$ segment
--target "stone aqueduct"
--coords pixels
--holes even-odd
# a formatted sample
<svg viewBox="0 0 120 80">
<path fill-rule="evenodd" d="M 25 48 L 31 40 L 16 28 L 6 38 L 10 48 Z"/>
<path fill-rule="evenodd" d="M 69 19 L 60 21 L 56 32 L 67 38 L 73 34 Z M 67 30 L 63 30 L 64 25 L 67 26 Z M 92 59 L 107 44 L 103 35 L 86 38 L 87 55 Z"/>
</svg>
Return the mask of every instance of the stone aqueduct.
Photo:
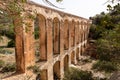
<svg viewBox="0 0 120 80">
<path fill-rule="evenodd" d="M 56 74 L 59 78 L 63 78 L 63 75 L 66 70 L 67 70 L 69 65 L 73 64 L 77 64 L 77 60 L 81 58 L 80 57 L 84 51 L 86 46 L 88 36 L 91 22 L 90 20 L 80 17 L 70 14 L 59 11 L 43 6 L 37 4 L 32 2 L 27 2 L 29 3 L 25 4 L 26 8 L 26 12 L 23 14 L 27 16 L 28 17 L 23 20 L 28 24 L 27 26 L 29 26 L 29 30 L 26 31 L 26 26 L 27 25 L 20 25 L 24 27 L 19 27 L 18 25 L 19 19 L 15 21 L 16 29 L 15 27 L 16 35 L 16 56 L 17 72 L 27 72 L 27 67 L 34 64 L 38 65 L 41 70 L 41 80 L 54 80 L 54 74 Z M 27 11 L 32 12 L 30 13 L 38 18 L 39 26 L 39 37 L 40 53 L 40 57 L 39 55 L 40 61 L 37 63 L 35 63 L 35 57 L 34 52 L 35 54 L 34 43 L 34 20 L 30 18 L 31 17 L 25 14 L 28 14 Z"/>
</svg>

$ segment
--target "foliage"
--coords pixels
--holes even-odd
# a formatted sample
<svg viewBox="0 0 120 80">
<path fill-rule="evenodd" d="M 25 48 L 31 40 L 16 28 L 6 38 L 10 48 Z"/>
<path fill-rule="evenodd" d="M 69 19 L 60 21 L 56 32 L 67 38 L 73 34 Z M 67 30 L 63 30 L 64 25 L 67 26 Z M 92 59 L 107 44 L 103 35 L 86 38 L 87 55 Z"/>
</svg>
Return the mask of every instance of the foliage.
<svg viewBox="0 0 120 80">
<path fill-rule="evenodd" d="M 92 73 L 88 71 L 84 71 L 74 68 L 70 68 L 67 72 L 66 70 L 63 80 L 93 80 L 92 75 Z"/>
<path fill-rule="evenodd" d="M 0 60 L 0 68 L 4 66 L 5 62 L 2 60 Z"/>
<path fill-rule="evenodd" d="M 110 32 L 106 32 L 104 35 L 105 37 L 101 39 L 98 40 L 96 44 L 97 44 L 97 53 L 99 54 L 97 54 L 100 60 L 104 60 L 113 61 L 116 59 L 120 60 L 120 42 L 119 37 L 120 39 L 120 33 L 117 32 L 116 34 L 116 31 L 108 31 Z"/>
<path fill-rule="evenodd" d="M 39 30 L 40 32 L 39 27 L 39 22 L 38 18 L 35 18 L 34 27 L 34 32 L 35 30 L 34 36 L 35 34 L 35 39 L 39 39 Z"/>
<path fill-rule="evenodd" d="M 15 41 L 14 40 L 10 40 L 8 43 L 7 47 L 15 47 Z"/>
<path fill-rule="evenodd" d="M 12 50 L 8 50 L 4 48 L 0 48 L 0 54 L 12 54 L 14 52 Z"/>
<path fill-rule="evenodd" d="M 16 70 L 16 66 L 14 62 L 14 64 L 7 63 L 9 64 L 7 64 L 2 68 L 1 72 L 4 72 L 2 73 L 7 72 L 14 72 Z"/>
<path fill-rule="evenodd" d="M 115 64 L 111 62 L 105 61 L 100 61 L 96 62 L 94 65 L 93 63 L 92 69 L 97 69 L 95 70 L 99 71 L 112 72 L 117 70 L 117 68 Z"/>
<path fill-rule="evenodd" d="M 111 72 L 118 70 L 120 67 L 120 39 L 119 41 L 120 37 L 120 4 L 118 3 L 117 5 L 113 6 L 109 5 L 107 6 L 108 8 L 109 13 L 105 13 L 103 12 L 100 14 L 90 18 L 92 21 L 93 19 L 93 23 L 91 27 L 90 33 L 90 37 L 93 37 L 91 38 L 96 40 L 96 42 L 95 43 L 97 51 L 96 53 L 97 57 L 100 61 L 99 61 L 93 65 L 93 69 L 100 71 Z"/>
<path fill-rule="evenodd" d="M 33 73 L 37 74 L 41 73 L 40 72 L 39 66 L 33 65 L 35 66 L 30 66 L 26 69 L 31 70 L 33 71 Z"/>
</svg>

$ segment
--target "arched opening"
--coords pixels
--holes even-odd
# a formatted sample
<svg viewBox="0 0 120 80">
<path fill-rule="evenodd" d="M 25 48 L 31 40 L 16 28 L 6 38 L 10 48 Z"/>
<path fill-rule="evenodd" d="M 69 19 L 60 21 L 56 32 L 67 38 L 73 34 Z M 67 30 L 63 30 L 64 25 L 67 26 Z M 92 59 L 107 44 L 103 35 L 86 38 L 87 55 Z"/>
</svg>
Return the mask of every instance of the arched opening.
<svg viewBox="0 0 120 80">
<path fill-rule="evenodd" d="M 71 33 L 72 40 L 71 38 L 72 44 L 71 42 L 73 48 L 75 45 L 75 23 L 73 19 L 71 29 L 72 30 Z"/>
<path fill-rule="evenodd" d="M 84 35 L 83 31 L 82 30 L 81 37 L 81 43 L 83 43 Z"/>
<path fill-rule="evenodd" d="M 60 80 L 60 61 L 58 61 L 54 64 L 53 69 L 53 80 Z"/>
<path fill-rule="evenodd" d="M 82 22 L 80 22 L 79 29 L 80 29 L 79 34 L 79 42 L 82 43 L 81 39 L 82 41 Z"/>
<path fill-rule="evenodd" d="M 69 66 L 69 56 L 67 54 L 64 58 L 64 72 L 68 70 Z"/>
<path fill-rule="evenodd" d="M 76 43 L 79 44 L 79 35 L 80 31 L 79 28 L 79 22 L 77 20 L 76 29 L 75 27 L 76 35 Z"/>
<path fill-rule="evenodd" d="M 74 50 L 71 54 L 71 64 L 75 64 L 75 53 Z"/>
<path fill-rule="evenodd" d="M 35 50 L 35 58 L 37 62 L 40 58 L 40 45 L 39 41 L 40 43 L 39 37 L 40 39 L 39 32 L 39 20 L 38 16 L 37 16 L 34 21 L 34 34 L 35 44 L 34 42 Z"/>
<path fill-rule="evenodd" d="M 59 18 L 54 18 L 53 21 L 53 53 L 55 54 L 59 54 L 60 52 L 60 23 L 58 19 Z"/>
<path fill-rule="evenodd" d="M 83 45 L 81 45 L 81 56 L 82 56 L 84 51 L 83 50 Z"/>
<path fill-rule="evenodd" d="M 84 30 L 84 39 L 83 37 L 84 45 L 84 49 L 86 46 L 85 39 L 86 41 L 86 34 Z"/>
<path fill-rule="evenodd" d="M 79 55 L 80 57 L 79 52 L 79 48 L 77 48 L 76 51 L 76 59 L 79 60 Z"/>
<path fill-rule="evenodd" d="M 40 14 L 38 14 L 37 17 L 37 21 L 36 25 L 39 27 L 37 28 L 36 26 L 37 29 L 37 35 L 36 36 L 38 40 L 38 43 L 35 44 L 37 44 L 37 48 L 35 49 L 38 49 L 39 60 L 42 61 L 47 61 L 47 39 L 46 26 L 46 20 L 44 16 Z"/>
<path fill-rule="evenodd" d="M 68 20 L 65 20 L 64 23 L 64 49 L 67 50 L 69 49 L 69 25 Z"/>
<path fill-rule="evenodd" d="M 44 80 L 48 80 L 48 75 L 46 74 L 48 74 L 46 69 L 44 69 L 40 71 L 40 79 L 38 77 L 38 80 Z M 36 80 L 37 80 L 37 79 L 36 78 Z"/>
</svg>

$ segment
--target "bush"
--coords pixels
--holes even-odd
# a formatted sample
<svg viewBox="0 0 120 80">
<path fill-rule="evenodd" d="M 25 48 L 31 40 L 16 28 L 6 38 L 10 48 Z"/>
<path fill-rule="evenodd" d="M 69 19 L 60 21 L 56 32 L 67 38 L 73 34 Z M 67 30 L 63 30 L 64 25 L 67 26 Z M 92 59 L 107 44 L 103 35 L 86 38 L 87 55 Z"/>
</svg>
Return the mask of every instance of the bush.
<svg viewBox="0 0 120 80">
<path fill-rule="evenodd" d="M 102 61 L 98 61 L 97 63 L 93 64 L 92 69 L 97 69 L 95 70 L 99 71 L 112 72 L 117 70 L 116 64 L 115 66 L 112 62 Z"/>
<path fill-rule="evenodd" d="M 0 48 L 0 53 L 3 54 L 12 54 L 14 52 L 12 50 L 8 50 L 3 48 Z"/>
<path fill-rule="evenodd" d="M 34 71 L 32 72 L 36 74 L 40 73 L 40 70 L 38 66 L 34 65 L 35 66 L 30 66 L 26 69 L 30 70 Z"/>
<path fill-rule="evenodd" d="M 15 42 L 16 41 L 13 40 L 9 41 L 7 47 L 15 47 Z"/>
<path fill-rule="evenodd" d="M 74 68 L 70 68 L 67 72 L 66 70 L 63 80 L 93 80 L 92 75 L 92 73 L 88 71 L 84 71 Z"/>
<path fill-rule="evenodd" d="M 10 39 L 14 40 L 15 38 L 15 36 L 14 31 L 10 30 L 5 32 L 4 32 L 6 36 Z"/>
<path fill-rule="evenodd" d="M 2 60 L 0 60 L 0 68 L 4 66 L 5 62 Z"/>
<path fill-rule="evenodd" d="M 0 71 L 5 72 L 12 72 L 16 70 L 16 65 L 14 64 L 6 64 L 6 66 L 2 68 L 2 70 Z"/>
</svg>

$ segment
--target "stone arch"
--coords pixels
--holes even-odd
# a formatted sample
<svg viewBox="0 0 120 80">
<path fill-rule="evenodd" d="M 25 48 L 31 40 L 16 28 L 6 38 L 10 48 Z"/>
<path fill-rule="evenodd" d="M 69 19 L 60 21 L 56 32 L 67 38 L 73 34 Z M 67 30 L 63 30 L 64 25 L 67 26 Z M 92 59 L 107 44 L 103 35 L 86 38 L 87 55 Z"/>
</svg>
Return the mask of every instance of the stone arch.
<svg viewBox="0 0 120 80">
<path fill-rule="evenodd" d="M 80 55 L 80 51 L 78 47 L 76 50 L 76 59 L 79 60 L 79 55 L 80 57 L 79 53 Z"/>
<path fill-rule="evenodd" d="M 47 39 L 46 26 L 46 21 L 45 17 L 41 14 L 38 14 L 37 17 L 38 17 L 39 31 L 39 38 L 40 52 L 40 60 L 43 61 L 47 61 Z"/>
<path fill-rule="evenodd" d="M 64 49 L 67 50 L 68 50 L 69 46 L 69 24 L 68 20 L 65 20 L 64 23 Z"/>
<path fill-rule="evenodd" d="M 69 56 L 67 54 L 64 58 L 64 71 L 67 71 L 69 67 Z"/>
<path fill-rule="evenodd" d="M 60 80 L 61 76 L 60 75 L 60 61 L 59 61 L 55 62 L 55 64 L 53 66 L 53 80 Z"/>
<path fill-rule="evenodd" d="M 53 53 L 55 54 L 59 54 L 60 52 L 60 22 L 58 18 L 56 16 L 53 20 Z"/>
<path fill-rule="evenodd" d="M 71 64 L 75 64 L 75 53 L 74 50 L 71 54 Z"/>
</svg>

